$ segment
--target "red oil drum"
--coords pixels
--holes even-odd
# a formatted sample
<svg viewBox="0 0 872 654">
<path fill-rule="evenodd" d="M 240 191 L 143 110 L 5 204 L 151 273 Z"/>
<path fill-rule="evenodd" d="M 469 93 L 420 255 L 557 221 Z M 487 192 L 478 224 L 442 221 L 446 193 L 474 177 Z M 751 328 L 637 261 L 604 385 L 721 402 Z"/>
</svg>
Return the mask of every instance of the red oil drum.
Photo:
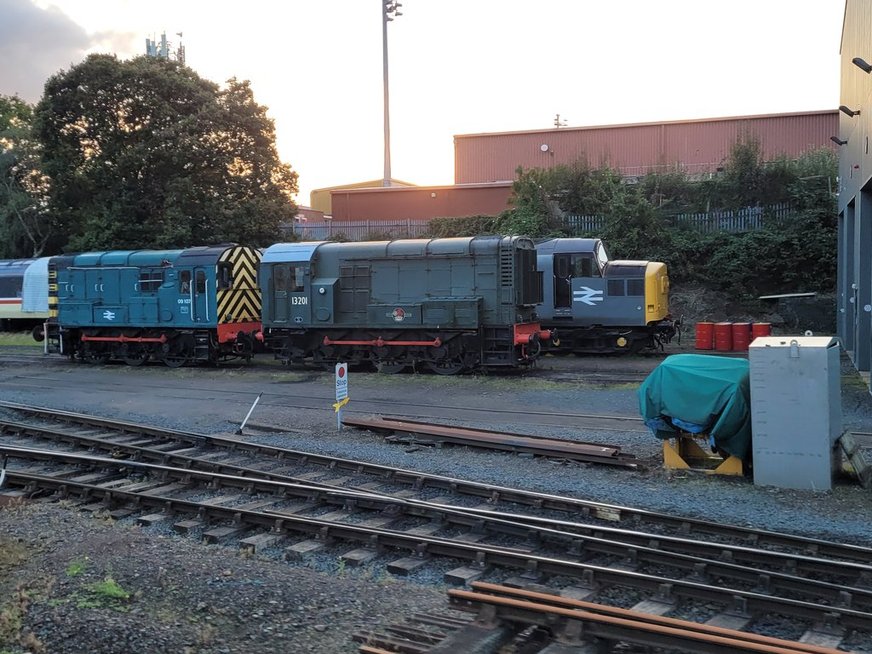
<svg viewBox="0 0 872 654">
<path fill-rule="evenodd" d="M 713 350 L 714 327 L 714 323 L 710 322 L 696 322 L 695 341 L 695 349 L 700 350 Z"/>
<path fill-rule="evenodd" d="M 714 350 L 721 352 L 728 352 L 732 350 L 732 322 L 721 322 L 714 324 Z"/>
<path fill-rule="evenodd" d="M 771 323 L 753 323 L 752 328 L 752 339 L 759 337 L 766 337 L 771 335 Z"/>
<path fill-rule="evenodd" d="M 752 338 L 752 327 L 751 323 L 732 323 L 732 347 L 733 351 L 747 351 Z"/>
</svg>

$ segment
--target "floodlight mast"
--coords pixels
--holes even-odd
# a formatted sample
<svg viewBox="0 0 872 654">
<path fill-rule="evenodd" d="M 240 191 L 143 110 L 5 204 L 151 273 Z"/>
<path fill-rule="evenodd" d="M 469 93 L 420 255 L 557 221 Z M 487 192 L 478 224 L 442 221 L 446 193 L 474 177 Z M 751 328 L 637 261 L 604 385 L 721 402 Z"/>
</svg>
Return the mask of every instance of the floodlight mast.
<svg viewBox="0 0 872 654">
<path fill-rule="evenodd" d="M 394 17 L 403 15 L 398 9 L 403 5 L 395 0 L 380 0 L 382 5 L 383 31 L 383 82 L 384 104 L 384 160 L 383 187 L 391 187 L 390 134 L 389 103 L 388 60 L 387 23 L 393 21 Z"/>
</svg>

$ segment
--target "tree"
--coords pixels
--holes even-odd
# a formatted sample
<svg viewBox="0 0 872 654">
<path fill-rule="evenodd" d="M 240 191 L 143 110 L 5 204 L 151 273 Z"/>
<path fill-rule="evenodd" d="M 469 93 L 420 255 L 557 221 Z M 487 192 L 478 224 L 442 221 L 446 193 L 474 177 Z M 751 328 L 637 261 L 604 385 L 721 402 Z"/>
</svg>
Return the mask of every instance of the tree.
<svg viewBox="0 0 872 654">
<path fill-rule="evenodd" d="M 111 55 L 91 55 L 81 63 L 48 79 L 43 100 L 35 107 L 34 131 L 43 147 L 43 167 L 50 180 L 48 204 L 69 249 L 142 248 L 180 247 L 230 241 L 262 246 L 274 242 L 282 223 L 291 223 L 297 211 L 291 197 L 297 190 L 297 174 L 279 160 L 275 145 L 274 123 L 255 101 L 249 83 L 230 79 L 224 90 L 177 62 L 143 56 L 123 62 Z"/>
<path fill-rule="evenodd" d="M 39 150 L 31 135 L 33 108 L 16 96 L 0 96 L 0 257 L 9 258 L 40 256 L 52 234 L 52 228 L 44 201 L 46 186 L 38 164 Z"/>
</svg>

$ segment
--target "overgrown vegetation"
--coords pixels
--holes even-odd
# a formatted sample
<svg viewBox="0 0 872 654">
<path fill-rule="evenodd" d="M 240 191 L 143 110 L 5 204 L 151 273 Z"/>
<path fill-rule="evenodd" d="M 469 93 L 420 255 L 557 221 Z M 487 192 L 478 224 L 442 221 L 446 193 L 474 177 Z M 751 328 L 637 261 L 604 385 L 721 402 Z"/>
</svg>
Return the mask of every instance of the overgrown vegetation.
<svg viewBox="0 0 872 654">
<path fill-rule="evenodd" d="M 513 208 L 495 218 L 480 216 L 458 219 L 432 220 L 429 236 L 438 237 L 486 234 L 521 234 L 534 237 L 593 236 L 603 238 L 612 258 L 660 260 L 668 264 L 672 281 L 702 284 L 740 298 L 775 292 L 807 291 L 832 292 L 836 277 L 836 157 L 829 149 L 814 150 L 793 161 L 785 158 L 763 163 L 759 141 L 750 139 L 737 142 L 719 173 L 706 180 L 693 180 L 680 170 L 650 174 L 629 185 L 616 170 L 591 168 L 582 162 L 550 169 L 519 169 L 513 189 Z M 701 233 L 674 220 L 680 214 L 742 209 L 758 206 L 763 213 L 763 228 L 741 233 Z M 565 226 L 564 215 L 603 216 L 605 226 L 595 232 L 577 233 Z M 788 215 L 776 217 L 769 209 L 774 205 L 789 206 Z"/>
</svg>

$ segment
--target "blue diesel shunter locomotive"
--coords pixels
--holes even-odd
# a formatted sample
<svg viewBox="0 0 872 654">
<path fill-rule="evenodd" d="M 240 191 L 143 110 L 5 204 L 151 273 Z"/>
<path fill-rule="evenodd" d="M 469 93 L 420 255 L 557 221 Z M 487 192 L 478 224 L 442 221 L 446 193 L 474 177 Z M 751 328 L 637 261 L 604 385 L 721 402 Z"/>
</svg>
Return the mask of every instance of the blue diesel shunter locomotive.
<svg viewBox="0 0 872 654">
<path fill-rule="evenodd" d="M 680 321 L 673 321 L 669 311 L 669 283 L 666 264 L 659 262 L 609 259 L 602 240 L 594 238 L 557 238 L 540 242 L 537 246 L 539 268 L 545 276 L 543 305 L 539 311 L 543 326 L 557 331 L 560 339 L 547 347 L 555 353 L 626 353 L 662 349 L 680 330 Z"/>
<path fill-rule="evenodd" d="M 331 368 L 338 361 L 354 364 L 370 363 L 381 372 L 393 373 L 418 365 L 444 375 L 483 368 L 524 366 L 533 363 L 549 333 L 540 329 L 535 308 L 542 300 L 542 278 L 537 269 L 535 245 L 528 237 L 481 237 L 337 243 L 329 242 L 281 243 L 264 250 L 259 276 L 263 299 L 262 317 L 265 345 L 286 362 L 313 360 Z"/>
<path fill-rule="evenodd" d="M 48 265 L 50 306 L 54 315 L 48 323 L 47 350 L 62 353 L 80 361 L 101 362 L 113 359 L 137 366 L 149 359 L 161 361 L 172 368 L 190 362 L 216 362 L 222 359 L 237 357 L 250 358 L 260 331 L 260 293 L 255 281 L 261 252 L 253 248 L 229 244 L 178 250 L 107 251 L 52 257 Z"/>
</svg>

